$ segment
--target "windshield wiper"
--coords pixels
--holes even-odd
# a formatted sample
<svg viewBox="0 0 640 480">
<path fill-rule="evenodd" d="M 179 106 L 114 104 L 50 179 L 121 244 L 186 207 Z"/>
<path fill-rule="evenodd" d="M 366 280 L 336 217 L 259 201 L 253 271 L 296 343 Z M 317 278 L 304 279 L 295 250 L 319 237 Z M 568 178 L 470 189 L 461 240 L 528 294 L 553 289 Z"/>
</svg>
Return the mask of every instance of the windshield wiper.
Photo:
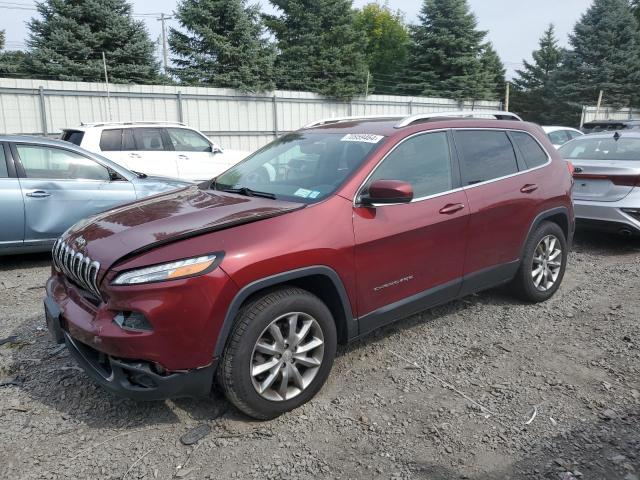
<svg viewBox="0 0 640 480">
<path fill-rule="evenodd" d="M 241 187 L 237 188 L 223 188 L 222 191 L 232 193 L 253 197 L 259 197 L 271 199 L 276 199 L 276 195 L 272 193 L 253 190 L 247 187 Z"/>
<path fill-rule="evenodd" d="M 148 177 L 148 175 L 144 173 L 139 172 L 132 170 L 131 170 L 137 177 L 143 179 Z"/>
</svg>

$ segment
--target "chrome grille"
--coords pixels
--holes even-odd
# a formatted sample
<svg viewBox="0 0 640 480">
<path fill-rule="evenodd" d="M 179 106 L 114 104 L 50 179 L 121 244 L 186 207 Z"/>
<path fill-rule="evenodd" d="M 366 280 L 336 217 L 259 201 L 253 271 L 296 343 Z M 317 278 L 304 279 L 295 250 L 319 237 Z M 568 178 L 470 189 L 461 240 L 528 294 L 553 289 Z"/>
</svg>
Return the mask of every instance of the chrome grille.
<svg viewBox="0 0 640 480">
<path fill-rule="evenodd" d="M 52 252 L 53 262 L 56 268 L 64 274 L 67 278 L 75 283 L 82 288 L 101 298 L 101 295 L 98 286 L 98 275 L 100 268 L 100 263 L 83 254 L 82 252 L 77 252 L 60 239 L 55 242 Z"/>
</svg>

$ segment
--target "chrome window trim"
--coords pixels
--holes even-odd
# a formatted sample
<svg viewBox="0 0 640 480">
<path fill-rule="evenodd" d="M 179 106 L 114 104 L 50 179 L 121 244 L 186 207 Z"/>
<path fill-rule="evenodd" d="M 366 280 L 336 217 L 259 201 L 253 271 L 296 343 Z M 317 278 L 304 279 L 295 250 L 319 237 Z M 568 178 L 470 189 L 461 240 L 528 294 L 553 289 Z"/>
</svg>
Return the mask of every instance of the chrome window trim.
<svg viewBox="0 0 640 480">
<path fill-rule="evenodd" d="M 547 162 L 534 168 L 519 171 L 515 173 L 471 185 L 464 186 L 429 196 L 414 198 L 410 203 L 415 203 L 466 190 L 489 184 L 547 167 L 552 162 L 552 158 L 547 149 L 529 132 L 523 129 L 511 128 L 486 128 L 462 127 L 460 128 L 450 128 L 430 130 L 415 133 L 404 138 L 393 147 L 376 165 L 365 179 L 357 190 L 353 200 L 353 207 L 363 206 L 357 200 L 362 192 L 369 179 L 381 164 L 395 149 L 405 141 L 422 134 L 434 133 L 452 131 L 450 132 L 463 131 L 492 131 L 513 132 L 521 132 L 527 134 L 537 142 L 547 156 Z M 406 205 L 405 203 L 395 204 L 371 204 L 371 206 L 379 208 L 380 207 L 402 205 Z M 514 147 L 514 153 L 518 158 Z"/>
</svg>

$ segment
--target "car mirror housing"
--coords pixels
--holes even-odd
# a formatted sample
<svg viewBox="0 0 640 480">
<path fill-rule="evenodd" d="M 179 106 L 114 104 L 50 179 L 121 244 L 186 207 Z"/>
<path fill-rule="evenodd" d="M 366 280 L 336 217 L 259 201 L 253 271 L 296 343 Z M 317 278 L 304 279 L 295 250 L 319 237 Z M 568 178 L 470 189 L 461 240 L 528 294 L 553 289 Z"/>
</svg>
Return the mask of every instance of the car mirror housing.
<svg viewBox="0 0 640 480">
<path fill-rule="evenodd" d="M 219 145 L 214 143 L 211 147 L 211 152 L 215 154 L 220 153 L 224 153 L 224 149 Z"/>
<path fill-rule="evenodd" d="M 410 203 L 413 199 L 413 187 L 407 182 L 396 180 L 377 180 L 369 185 L 367 193 L 362 195 L 360 201 L 363 205 L 386 204 L 393 204 Z"/>
</svg>

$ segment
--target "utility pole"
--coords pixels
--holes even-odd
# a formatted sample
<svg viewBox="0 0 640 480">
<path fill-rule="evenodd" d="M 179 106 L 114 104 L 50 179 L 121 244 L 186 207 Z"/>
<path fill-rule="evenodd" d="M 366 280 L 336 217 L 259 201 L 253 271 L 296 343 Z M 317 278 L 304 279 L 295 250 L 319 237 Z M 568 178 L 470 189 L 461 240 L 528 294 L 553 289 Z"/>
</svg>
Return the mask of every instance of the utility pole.
<svg viewBox="0 0 640 480">
<path fill-rule="evenodd" d="M 369 91 L 370 73 L 369 69 L 368 71 L 367 69 L 366 86 L 365 93 L 365 97 L 368 97 Z"/>
<path fill-rule="evenodd" d="M 110 97 L 110 93 L 108 75 L 107 70 L 106 57 L 104 52 L 103 50 L 102 55 L 103 63 L 105 79 L 107 98 L 107 103 L 108 117 L 109 121 L 112 121 L 112 114 Z"/>
<path fill-rule="evenodd" d="M 510 103 L 510 82 L 506 82 L 505 101 L 505 111 L 509 111 Z"/>
<path fill-rule="evenodd" d="M 602 102 L 603 96 L 603 90 L 600 90 L 597 104 L 595 117 L 594 120 L 598 120 L 598 118 Z"/>
<path fill-rule="evenodd" d="M 167 38 L 166 25 L 166 21 L 172 19 L 173 17 L 165 15 L 164 13 L 161 13 L 161 17 L 156 20 L 161 22 L 162 34 L 162 45 L 163 63 L 165 75 L 168 70 L 168 51 Z"/>
</svg>

